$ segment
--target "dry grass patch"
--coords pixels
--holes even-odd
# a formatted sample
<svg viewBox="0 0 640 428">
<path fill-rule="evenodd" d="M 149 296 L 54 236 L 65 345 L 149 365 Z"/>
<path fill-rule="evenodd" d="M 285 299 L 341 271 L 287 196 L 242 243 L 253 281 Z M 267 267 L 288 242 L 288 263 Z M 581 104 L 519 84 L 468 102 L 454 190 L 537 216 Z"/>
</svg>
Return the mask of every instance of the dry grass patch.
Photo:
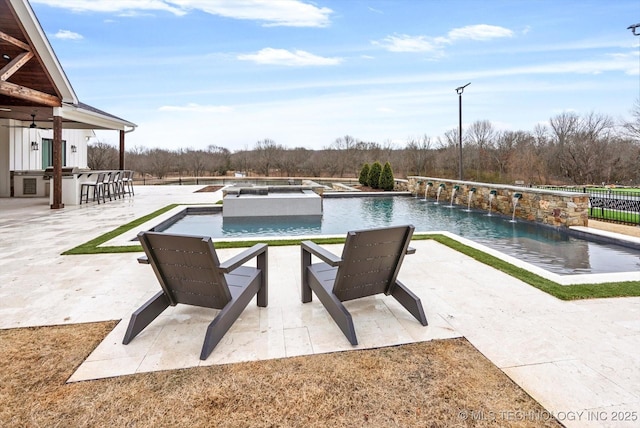
<svg viewBox="0 0 640 428">
<path fill-rule="evenodd" d="M 152 373 L 70 384 L 64 383 L 91 351 L 114 326 L 115 322 L 4 330 L 0 331 L 0 340 L 3 350 L 0 360 L 0 399 L 3 404 L 0 414 L 0 426 L 13 427 L 30 426 L 115 426 L 148 427 L 206 426 L 227 427 L 252 426 L 260 427 L 367 426 L 440 427 L 465 426 L 561 426 L 554 420 L 503 420 L 499 414 L 505 411 L 545 414 L 545 410 L 464 339 L 433 341 L 393 347 Z M 477 418 L 482 411 L 488 420 Z"/>
</svg>

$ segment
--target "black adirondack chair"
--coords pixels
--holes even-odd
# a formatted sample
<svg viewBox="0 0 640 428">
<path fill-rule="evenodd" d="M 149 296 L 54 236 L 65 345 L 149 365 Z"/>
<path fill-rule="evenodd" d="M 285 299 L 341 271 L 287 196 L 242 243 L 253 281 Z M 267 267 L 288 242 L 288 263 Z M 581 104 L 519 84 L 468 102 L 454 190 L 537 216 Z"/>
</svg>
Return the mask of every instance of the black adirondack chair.
<svg viewBox="0 0 640 428">
<path fill-rule="evenodd" d="M 414 229 L 411 225 L 396 227 L 392 227 L 348 232 L 342 255 L 339 257 L 310 241 L 302 241 L 301 246 L 302 288 L 301 293 L 302 303 L 311 302 L 313 291 L 351 343 L 357 345 L 357 339 L 351 315 L 341 302 L 383 293 L 392 296 L 404 307 L 425 327 L 428 323 L 420 299 L 403 284 L 397 278 L 404 256 L 416 252 L 409 245 Z M 312 255 L 317 257 L 324 262 L 311 264 Z"/>
<path fill-rule="evenodd" d="M 246 307 L 253 297 L 257 295 L 257 306 L 266 307 L 268 303 L 268 249 L 266 244 L 257 244 L 223 263 L 219 262 L 211 237 L 166 234 L 153 232 L 142 232 L 137 236 L 147 256 L 138 259 L 139 263 L 151 264 L 162 290 L 132 314 L 123 342 L 126 345 L 170 305 L 184 304 L 219 309 L 220 311 L 208 327 L 200 356 L 200 360 L 205 360 Z M 257 260 L 257 267 L 241 266 L 253 258 Z"/>
</svg>

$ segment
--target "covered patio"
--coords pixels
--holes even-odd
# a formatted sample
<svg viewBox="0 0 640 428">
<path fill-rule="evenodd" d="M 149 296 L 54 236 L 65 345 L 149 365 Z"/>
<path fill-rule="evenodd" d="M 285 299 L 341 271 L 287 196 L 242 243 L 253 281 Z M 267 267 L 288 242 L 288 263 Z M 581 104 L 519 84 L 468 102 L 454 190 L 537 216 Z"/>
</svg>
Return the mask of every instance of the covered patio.
<svg viewBox="0 0 640 428">
<path fill-rule="evenodd" d="M 94 130 L 112 130 L 119 133 L 119 170 L 125 169 L 125 135 L 136 128 L 135 124 L 81 102 L 76 94 L 27 0 L 0 0 L 0 126 L 0 197 L 13 197 L 12 173 L 18 171 L 38 171 L 52 166 L 51 209 L 64 209 L 62 175 L 63 167 L 87 168 L 87 147 Z M 39 148 L 44 148 L 46 141 L 50 146 L 50 156 L 38 155 Z"/>
</svg>

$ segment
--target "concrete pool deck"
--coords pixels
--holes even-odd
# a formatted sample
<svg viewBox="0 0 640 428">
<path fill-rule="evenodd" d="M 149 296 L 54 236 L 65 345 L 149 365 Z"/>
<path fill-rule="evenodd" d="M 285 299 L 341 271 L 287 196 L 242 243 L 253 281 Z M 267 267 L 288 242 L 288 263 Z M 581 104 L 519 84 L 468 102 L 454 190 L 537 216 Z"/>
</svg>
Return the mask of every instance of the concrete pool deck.
<svg viewBox="0 0 640 428">
<path fill-rule="evenodd" d="M 113 320 L 122 320 L 70 378 L 75 381 L 170 369 L 354 349 L 317 300 L 303 305 L 300 301 L 299 247 L 270 247 L 269 252 L 269 307 L 260 309 L 252 302 L 206 361 L 198 359 L 206 327 L 217 311 L 184 306 L 171 308 L 128 345 L 120 344 L 131 312 L 160 289 L 150 267 L 135 262 L 140 253 L 60 256 L 65 251 L 172 203 L 214 203 L 221 198 L 221 192 L 193 193 L 202 186 L 136 186 L 136 196 L 97 205 L 93 204 L 50 210 L 46 199 L 0 199 L 0 329 Z M 640 415 L 640 298 L 600 299 L 564 302 L 433 241 L 413 241 L 417 254 L 406 257 L 399 278 L 421 298 L 430 326 L 422 327 L 391 298 L 383 296 L 349 302 L 360 344 L 356 349 L 463 336 L 566 426 L 637 426 Z M 242 250 L 218 250 L 222 260 Z M 326 247 L 338 253 L 340 245 Z"/>
</svg>

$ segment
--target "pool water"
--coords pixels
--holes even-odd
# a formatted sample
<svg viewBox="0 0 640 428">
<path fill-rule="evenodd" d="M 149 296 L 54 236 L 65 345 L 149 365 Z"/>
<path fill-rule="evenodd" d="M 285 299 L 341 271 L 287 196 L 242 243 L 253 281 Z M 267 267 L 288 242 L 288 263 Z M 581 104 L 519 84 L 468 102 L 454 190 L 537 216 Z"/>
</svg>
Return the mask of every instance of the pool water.
<svg viewBox="0 0 640 428">
<path fill-rule="evenodd" d="M 324 216 L 302 217 L 277 217 L 223 218 L 221 213 L 201 215 L 187 215 L 163 231 L 175 233 L 205 235 L 217 238 L 255 238 L 281 236 L 299 236 L 343 234 L 351 230 L 406 224 L 414 224 L 416 232 L 439 231 L 448 231 L 555 273 L 562 274 L 578 274 L 624 272 L 637 271 L 640 266 L 640 251 L 620 245 L 595 242 L 571 236 L 568 232 L 523 221 L 512 222 L 511 218 L 496 214 L 489 216 L 486 211 L 468 211 L 466 206 L 449 206 L 448 202 L 438 204 L 423 199 L 407 197 L 361 197 L 355 198 L 323 198 Z"/>
</svg>

